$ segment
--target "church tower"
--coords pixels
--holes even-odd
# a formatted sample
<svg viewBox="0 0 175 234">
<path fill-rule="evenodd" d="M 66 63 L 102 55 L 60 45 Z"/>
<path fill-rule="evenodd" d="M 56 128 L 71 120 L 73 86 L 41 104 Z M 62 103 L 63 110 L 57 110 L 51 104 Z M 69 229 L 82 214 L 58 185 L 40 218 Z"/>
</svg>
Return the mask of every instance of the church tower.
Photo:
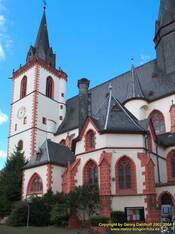
<svg viewBox="0 0 175 234">
<path fill-rule="evenodd" d="M 157 63 L 159 71 L 160 71 L 167 74 L 174 72 L 175 72 L 175 52 L 174 54 L 175 48 L 175 42 L 174 44 L 175 38 L 175 1 L 173 0 L 160 0 L 160 7 L 158 20 L 156 22 L 156 26 L 155 37 L 154 39 L 157 56 Z"/>
<path fill-rule="evenodd" d="M 10 127 L 9 132 L 8 153 L 8 157 L 10 156 L 16 146 L 19 146 L 25 153 L 26 158 L 31 158 L 47 137 L 47 133 L 54 133 L 63 120 L 66 112 L 65 100 L 67 76 L 61 69 L 56 69 L 56 57 L 49 43 L 49 39 L 47 27 L 45 7 L 44 10 L 37 36 L 36 41 L 34 46 L 31 46 L 27 55 L 26 64 L 22 66 L 16 71 L 14 71 L 12 79 L 13 83 L 13 93 L 11 107 Z"/>
</svg>

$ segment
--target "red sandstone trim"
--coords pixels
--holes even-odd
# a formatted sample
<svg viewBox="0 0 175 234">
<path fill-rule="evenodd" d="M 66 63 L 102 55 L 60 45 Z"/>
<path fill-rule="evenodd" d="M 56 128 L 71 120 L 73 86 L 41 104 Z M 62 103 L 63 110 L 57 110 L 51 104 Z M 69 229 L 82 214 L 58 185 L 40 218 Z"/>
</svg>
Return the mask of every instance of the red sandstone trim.
<svg viewBox="0 0 175 234">
<path fill-rule="evenodd" d="M 92 124 L 96 131 L 100 134 L 98 129 L 90 116 L 89 118 L 88 116 L 87 120 L 86 120 L 84 125 L 80 134 L 80 141 L 84 136 L 85 132 L 90 122 Z"/>
<path fill-rule="evenodd" d="M 172 157 L 175 157 L 175 149 L 171 150 L 168 154 L 166 159 L 167 159 L 166 163 L 167 167 L 167 174 L 168 182 L 175 182 L 175 177 L 172 176 L 172 161 L 171 163 Z"/>
<path fill-rule="evenodd" d="M 103 216 L 110 217 L 111 213 L 111 202 L 110 198 L 111 192 L 111 163 L 112 153 L 108 153 L 104 151 L 103 151 L 101 155 L 99 164 L 100 172 L 100 186 L 99 190 L 100 198 L 100 215 Z"/>
<path fill-rule="evenodd" d="M 160 208 L 161 204 L 161 201 L 163 196 L 167 194 L 168 195 L 172 198 L 173 205 L 175 205 L 175 198 L 169 191 L 165 191 L 163 192 L 159 195 L 157 203 Z"/>
<path fill-rule="evenodd" d="M 67 194 L 68 193 L 74 190 L 74 189 L 76 185 L 76 180 L 75 178 L 78 171 L 78 167 L 80 163 L 80 159 L 76 159 L 76 160 L 72 166 L 71 166 L 69 162 L 68 165 L 65 171 L 62 176 L 63 181 L 62 186 L 62 191 Z"/>
<path fill-rule="evenodd" d="M 31 150 L 30 159 L 33 156 L 36 150 L 36 137 L 37 133 L 36 129 L 37 125 L 38 109 L 38 93 L 39 92 L 34 92 L 33 98 L 32 109 L 32 125 L 31 142 Z M 37 91 L 38 91 L 39 83 L 39 81 L 40 71 L 38 63 L 35 67 L 35 75 L 34 90 Z"/>
<path fill-rule="evenodd" d="M 46 176 L 47 180 L 47 189 L 50 190 L 52 189 L 53 181 L 53 173 L 52 175 L 53 171 L 53 168 L 51 164 L 48 164 L 47 167 L 47 172 Z"/>
<path fill-rule="evenodd" d="M 170 109 L 170 113 L 171 125 L 171 132 L 175 132 L 175 105 L 173 104 Z"/>
<path fill-rule="evenodd" d="M 67 81 L 67 74 L 65 72 L 57 70 L 57 69 L 52 67 L 44 61 L 41 59 L 33 59 L 32 61 L 26 64 L 19 69 L 15 72 L 13 74 L 13 79 L 15 79 L 30 69 L 34 66 L 36 65 L 40 65 L 40 66 L 54 75 L 61 79 L 65 79 L 63 80 Z"/>
</svg>

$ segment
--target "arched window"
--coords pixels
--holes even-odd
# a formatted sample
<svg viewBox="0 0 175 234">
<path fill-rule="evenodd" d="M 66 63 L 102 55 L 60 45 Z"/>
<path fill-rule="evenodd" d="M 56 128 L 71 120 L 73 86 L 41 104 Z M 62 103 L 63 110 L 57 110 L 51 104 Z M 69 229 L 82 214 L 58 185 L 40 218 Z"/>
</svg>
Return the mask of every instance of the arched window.
<svg viewBox="0 0 175 234">
<path fill-rule="evenodd" d="M 47 79 L 46 84 L 46 96 L 53 99 L 54 97 L 54 82 L 52 78 L 52 77 L 49 76 Z"/>
<path fill-rule="evenodd" d="M 63 138 L 60 142 L 60 144 L 66 145 L 64 144 L 66 144 L 66 140 L 64 139 Z"/>
<path fill-rule="evenodd" d="M 95 132 L 93 130 L 89 130 L 86 134 L 85 139 L 85 145 L 86 151 L 95 149 Z"/>
<path fill-rule="evenodd" d="M 31 178 L 28 185 L 28 191 L 27 189 L 28 194 L 42 194 L 43 192 L 43 185 L 41 177 L 37 174 L 35 173 Z"/>
<path fill-rule="evenodd" d="M 157 135 L 160 134 L 165 133 L 165 123 L 163 114 L 159 111 L 155 110 L 150 114 L 149 120 L 150 119 L 153 125 L 155 132 Z"/>
<path fill-rule="evenodd" d="M 24 98 L 26 96 L 27 90 L 27 78 L 28 77 L 24 76 L 21 81 L 20 94 L 20 98 Z"/>
<path fill-rule="evenodd" d="M 168 181 L 175 181 L 175 150 L 173 150 L 168 154 L 167 159 L 167 169 Z"/>
<path fill-rule="evenodd" d="M 128 157 L 127 156 L 123 156 L 116 164 L 116 184 L 117 192 L 121 192 L 127 190 L 136 191 L 136 170 L 134 162 Z"/>
<path fill-rule="evenodd" d="M 21 140 L 19 141 L 17 147 L 18 145 L 19 150 L 23 150 L 23 141 Z"/>
<path fill-rule="evenodd" d="M 93 160 L 89 160 L 86 164 L 84 168 L 84 183 L 86 184 L 95 185 L 93 184 L 98 184 L 98 169 L 97 165 Z"/>
</svg>

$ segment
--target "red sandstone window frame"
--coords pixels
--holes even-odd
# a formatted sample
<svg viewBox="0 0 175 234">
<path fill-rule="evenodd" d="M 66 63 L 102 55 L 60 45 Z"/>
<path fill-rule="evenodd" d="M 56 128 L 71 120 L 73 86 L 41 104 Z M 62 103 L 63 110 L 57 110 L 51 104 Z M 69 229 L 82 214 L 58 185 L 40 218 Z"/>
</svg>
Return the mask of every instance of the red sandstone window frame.
<svg viewBox="0 0 175 234">
<path fill-rule="evenodd" d="M 27 195 L 38 194 L 43 194 L 43 184 L 41 176 L 37 173 L 34 173 L 30 179 L 27 187 Z"/>
<path fill-rule="evenodd" d="M 165 133 L 166 131 L 165 121 L 164 116 L 162 112 L 158 110 L 154 110 L 150 113 L 149 117 L 149 121 L 151 121 L 154 128 L 154 130 L 157 136 L 158 135 Z"/>
<path fill-rule="evenodd" d="M 27 76 L 24 76 L 21 81 L 20 90 L 20 99 L 24 98 L 26 96 L 27 92 Z"/>
<path fill-rule="evenodd" d="M 98 185 L 99 172 L 98 171 L 98 166 L 96 162 L 94 160 L 90 159 L 91 160 L 88 160 L 84 166 L 83 171 L 83 183 L 85 184 L 94 185 Z"/>
<path fill-rule="evenodd" d="M 54 81 L 52 77 L 50 76 L 48 76 L 46 82 L 46 96 L 49 98 L 53 99 L 54 97 Z"/>
<path fill-rule="evenodd" d="M 130 157 L 126 156 L 122 156 L 122 157 L 118 159 L 115 166 L 116 182 L 116 194 L 122 195 L 133 194 L 137 193 L 137 189 L 136 174 L 136 167 L 134 162 Z M 127 174 L 126 167 L 124 168 L 123 173 L 123 186 L 120 185 L 120 180 L 121 175 L 119 175 L 119 166 L 121 165 L 129 165 L 130 169 L 130 184 L 131 185 L 127 186 L 127 179 L 126 181 Z"/>
<path fill-rule="evenodd" d="M 96 134 L 94 130 L 90 129 L 89 129 L 86 134 L 85 137 L 85 151 L 90 151 L 95 149 L 96 142 L 96 138 L 95 136 Z"/>
<path fill-rule="evenodd" d="M 168 182 L 175 182 L 175 150 L 173 150 L 169 152 L 167 156 L 167 174 Z"/>
<path fill-rule="evenodd" d="M 62 139 L 59 144 L 65 145 L 66 144 L 66 140 L 64 139 Z"/>
</svg>

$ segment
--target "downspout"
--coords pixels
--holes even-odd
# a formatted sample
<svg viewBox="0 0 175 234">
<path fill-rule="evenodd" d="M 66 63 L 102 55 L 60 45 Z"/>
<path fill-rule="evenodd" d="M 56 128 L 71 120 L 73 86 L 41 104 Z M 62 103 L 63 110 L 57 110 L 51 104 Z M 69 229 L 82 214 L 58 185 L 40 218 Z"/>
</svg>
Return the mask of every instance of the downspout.
<svg viewBox="0 0 175 234">
<path fill-rule="evenodd" d="M 161 183 L 160 174 L 160 169 L 159 160 L 158 156 L 156 156 L 157 167 L 158 177 L 158 182 Z M 158 154 L 158 145 L 156 142 L 156 155 L 159 155 Z"/>
</svg>

